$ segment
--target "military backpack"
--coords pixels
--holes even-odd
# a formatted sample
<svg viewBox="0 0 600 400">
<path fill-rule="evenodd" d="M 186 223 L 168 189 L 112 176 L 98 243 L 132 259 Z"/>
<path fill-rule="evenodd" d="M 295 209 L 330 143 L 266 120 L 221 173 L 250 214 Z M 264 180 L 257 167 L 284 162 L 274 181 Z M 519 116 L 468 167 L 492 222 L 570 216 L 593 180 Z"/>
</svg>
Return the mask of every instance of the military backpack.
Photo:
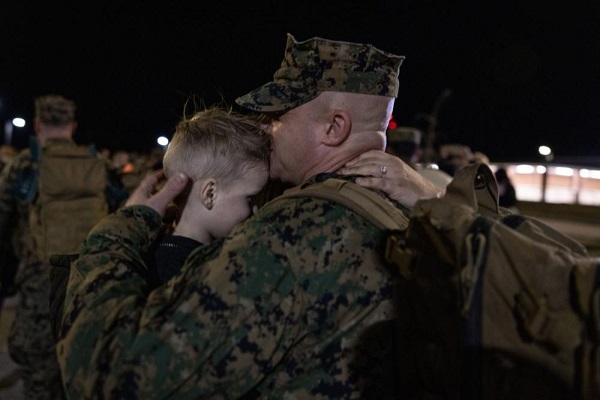
<svg viewBox="0 0 600 400">
<path fill-rule="evenodd" d="M 389 202 L 378 194 L 347 181 L 333 180 L 287 191 L 284 196 L 314 196 L 340 202 L 389 232 L 385 259 L 398 267 L 399 272 L 396 284 L 397 330 L 398 343 L 390 344 L 390 351 L 396 351 L 398 364 L 398 396 L 408 399 L 600 399 L 600 259 L 590 256 L 583 245 L 535 218 L 514 214 L 498 205 L 498 189 L 493 173 L 487 164 L 473 164 L 460 170 L 449 185 L 443 198 L 418 200 L 407 224 Z"/>
<path fill-rule="evenodd" d="M 30 148 L 31 152 L 31 165 L 29 169 L 21 171 L 17 184 L 17 197 L 22 201 L 30 203 L 29 226 L 35 250 L 40 260 L 48 261 L 51 255 L 77 253 L 81 244 L 92 227 L 102 218 L 108 214 L 108 204 L 105 193 L 107 186 L 107 171 L 105 161 L 97 157 L 93 147 L 81 145 L 58 145 L 46 147 L 43 151 L 36 140 L 32 140 Z"/>
</svg>

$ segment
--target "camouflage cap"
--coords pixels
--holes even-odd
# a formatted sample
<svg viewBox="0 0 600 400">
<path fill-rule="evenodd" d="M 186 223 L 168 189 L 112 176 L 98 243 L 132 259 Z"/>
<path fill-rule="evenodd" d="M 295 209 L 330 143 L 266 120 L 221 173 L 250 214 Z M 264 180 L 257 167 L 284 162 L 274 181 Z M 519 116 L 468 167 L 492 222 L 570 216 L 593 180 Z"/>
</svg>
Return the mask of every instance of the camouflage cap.
<svg viewBox="0 0 600 400">
<path fill-rule="evenodd" d="M 43 124 L 58 126 L 68 124 L 75 121 L 75 115 L 76 107 L 75 102 L 60 95 L 45 95 L 37 97 L 34 101 L 35 111 L 35 117 L 39 119 Z"/>
<path fill-rule="evenodd" d="M 397 97 L 399 82 L 398 76 L 400 67 L 405 57 L 396 55 L 382 51 L 369 44 L 364 44 L 329 40 L 317 37 L 300 42 L 288 33 L 284 59 L 279 69 L 274 73 L 274 80 L 236 99 L 236 103 L 245 108 L 260 112 L 275 112 L 295 108 L 314 99 L 323 91 L 332 91 L 358 93 L 392 97 Z"/>
<path fill-rule="evenodd" d="M 387 129 L 387 139 L 389 143 L 403 142 L 407 142 L 414 143 L 420 146 L 423 134 L 422 131 L 416 128 L 408 126 L 400 126 L 394 129 Z"/>
</svg>

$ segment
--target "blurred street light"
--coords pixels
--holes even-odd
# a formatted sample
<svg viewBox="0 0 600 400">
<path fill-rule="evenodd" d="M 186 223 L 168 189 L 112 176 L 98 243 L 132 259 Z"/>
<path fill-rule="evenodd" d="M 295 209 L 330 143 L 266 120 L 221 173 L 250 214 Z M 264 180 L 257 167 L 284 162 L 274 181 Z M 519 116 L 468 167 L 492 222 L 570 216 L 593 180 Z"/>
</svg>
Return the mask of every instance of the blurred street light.
<svg viewBox="0 0 600 400">
<path fill-rule="evenodd" d="M 543 145 L 538 148 L 539 154 L 544 157 L 545 162 L 552 162 L 554 155 L 550 147 Z M 542 176 L 542 185 L 541 202 L 546 202 L 546 194 L 548 175 L 548 168 L 546 167 L 544 172 Z"/>
<path fill-rule="evenodd" d="M 538 150 L 539 154 L 543 156 L 546 161 L 549 162 L 553 160 L 554 156 L 554 155 L 550 147 L 542 145 L 543 146 L 539 146 Z"/>
<path fill-rule="evenodd" d="M 169 140 L 168 138 L 164 136 L 161 136 L 157 138 L 157 143 L 161 146 L 167 146 L 169 144 Z"/>
<path fill-rule="evenodd" d="M 12 145 L 13 128 L 15 127 L 22 128 L 26 125 L 26 121 L 22 118 L 17 117 L 10 120 L 5 121 L 4 132 L 4 144 L 8 145 Z"/>
</svg>

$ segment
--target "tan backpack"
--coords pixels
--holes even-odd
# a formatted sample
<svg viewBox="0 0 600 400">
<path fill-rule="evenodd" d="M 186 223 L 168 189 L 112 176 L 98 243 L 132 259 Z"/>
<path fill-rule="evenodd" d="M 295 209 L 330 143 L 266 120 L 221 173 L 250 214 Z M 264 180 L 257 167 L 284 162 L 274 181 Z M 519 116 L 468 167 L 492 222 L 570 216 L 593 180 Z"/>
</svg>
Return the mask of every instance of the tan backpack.
<svg viewBox="0 0 600 400">
<path fill-rule="evenodd" d="M 460 170 L 448 186 L 444 197 L 417 201 L 407 226 L 400 212 L 379 195 L 350 182 L 334 179 L 286 191 L 285 196 L 314 196 L 336 201 L 352 209 L 389 233 L 385 258 L 400 268 L 396 291 L 398 343 L 390 344 L 390 350 L 397 353 L 398 398 L 410 399 L 600 399 L 600 259 L 589 255 L 584 246 L 535 218 L 514 214 L 498 205 L 497 182 L 487 164 L 473 164 Z"/>
<path fill-rule="evenodd" d="M 35 248 L 40 259 L 48 262 L 51 255 L 77 253 L 81 244 L 92 227 L 109 212 L 105 192 L 108 177 L 105 162 L 95 156 L 88 146 L 53 146 L 45 149 L 39 158 L 37 169 L 37 197 L 33 202 L 29 220 L 29 224 Z"/>
</svg>

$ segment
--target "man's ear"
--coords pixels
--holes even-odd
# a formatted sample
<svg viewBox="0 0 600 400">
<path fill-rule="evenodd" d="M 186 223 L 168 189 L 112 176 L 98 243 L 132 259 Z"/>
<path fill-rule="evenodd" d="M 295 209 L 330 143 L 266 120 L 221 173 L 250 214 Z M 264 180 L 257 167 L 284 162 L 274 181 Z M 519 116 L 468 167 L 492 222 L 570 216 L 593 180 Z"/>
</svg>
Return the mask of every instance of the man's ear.
<svg viewBox="0 0 600 400">
<path fill-rule="evenodd" d="M 343 110 L 333 110 L 330 124 L 326 133 L 323 139 L 323 143 L 327 145 L 334 146 L 339 145 L 345 141 L 348 137 L 350 133 L 352 125 L 352 121 L 350 115 L 347 111 Z"/>
<path fill-rule="evenodd" d="M 217 183 L 214 178 L 210 178 L 205 180 L 201 183 L 200 194 L 200 199 L 202 203 L 206 208 L 210 210 L 213 208 L 216 197 L 216 193 Z"/>
</svg>

